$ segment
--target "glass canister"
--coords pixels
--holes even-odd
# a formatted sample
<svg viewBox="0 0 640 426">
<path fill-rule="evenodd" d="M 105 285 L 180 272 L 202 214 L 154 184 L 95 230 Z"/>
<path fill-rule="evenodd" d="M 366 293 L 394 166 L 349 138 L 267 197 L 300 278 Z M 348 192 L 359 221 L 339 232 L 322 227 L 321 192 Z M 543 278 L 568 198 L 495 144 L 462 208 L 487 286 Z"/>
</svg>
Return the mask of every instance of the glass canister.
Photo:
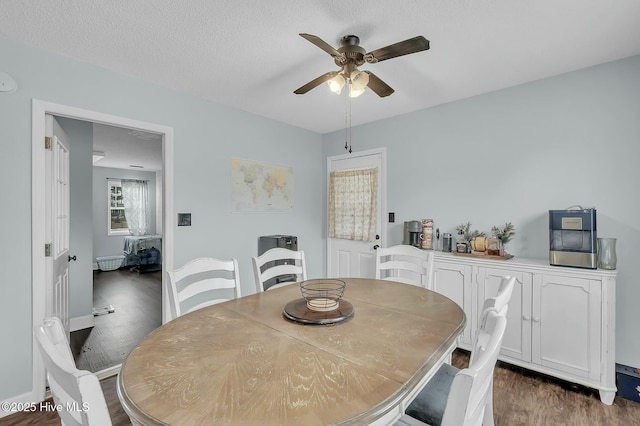
<svg viewBox="0 0 640 426">
<path fill-rule="evenodd" d="M 456 243 L 456 251 L 459 253 L 467 253 L 468 245 L 468 243 L 464 237 L 464 233 L 459 231 L 458 236 Z"/>
<path fill-rule="evenodd" d="M 488 255 L 497 256 L 503 256 L 504 254 L 502 241 L 496 238 L 489 238 L 487 242 L 487 253 Z"/>
<path fill-rule="evenodd" d="M 445 252 L 451 252 L 452 250 L 452 235 L 449 233 L 444 233 L 443 236 L 443 244 L 442 251 Z"/>
<path fill-rule="evenodd" d="M 597 248 L 598 268 L 610 270 L 616 269 L 617 258 L 616 253 L 616 238 L 597 238 Z"/>
</svg>

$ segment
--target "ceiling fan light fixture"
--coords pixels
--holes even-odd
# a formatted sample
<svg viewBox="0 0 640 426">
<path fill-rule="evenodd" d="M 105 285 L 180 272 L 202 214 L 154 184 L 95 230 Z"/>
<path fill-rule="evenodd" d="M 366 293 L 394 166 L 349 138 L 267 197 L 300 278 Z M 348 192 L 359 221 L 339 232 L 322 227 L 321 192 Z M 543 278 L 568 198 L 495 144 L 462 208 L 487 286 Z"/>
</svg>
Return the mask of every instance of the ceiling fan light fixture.
<svg viewBox="0 0 640 426">
<path fill-rule="evenodd" d="M 351 83 L 353 90 L 363 90 L 368 85 L 369 81 L 369 75 L 365 72 L 360 71 L 356 69 L 352 72 L 350 77 Z"/>
<path fill-rule="evenodd" d="M 365 87 L 359 88 L 353 86 L 355 85 L 351 84 L 349 86 L 349 97 L 351 98 L 355 98 L 361 95 L 365 92 Z"/>
<path fill-rule="evenodd" d="M 331 91 L 339 95 L 341 91 L 345 84 L 345 79 L 340 73 L 329 80 L 327 82 Z"/>
</svg>

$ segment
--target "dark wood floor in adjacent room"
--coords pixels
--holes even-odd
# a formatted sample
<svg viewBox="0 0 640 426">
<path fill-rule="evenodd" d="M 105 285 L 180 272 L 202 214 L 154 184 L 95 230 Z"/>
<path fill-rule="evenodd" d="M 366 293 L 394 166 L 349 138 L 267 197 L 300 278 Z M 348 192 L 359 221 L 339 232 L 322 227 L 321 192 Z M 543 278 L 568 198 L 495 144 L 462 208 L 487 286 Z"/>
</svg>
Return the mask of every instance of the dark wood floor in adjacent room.
<svg viewBox="0 0 640 426">
<path fill-rule="evenodd" d="M 123 269 L 112 271 L 94 271 L 94 309 L 113 304 L 115 312 L 94 317 L 95 327 L 89 328 L 71 333 L 71 349 L 79 369 L 97 372 L 121 364 L 132 349 L 148 334 L 161 325 L 161 271 L 140 274 Z"/>
<path fill-rule="evenodd" d="M 616 397 L 613 406 L 602 405 L 596 391 L 509 366 L 499 361 L 495 371 L 494 392 L 495 426 L 636 426 L 640 425 L 640 403 Z M 19 413 L 0 419 L 0 426 L 30 425 L 47 426 L 60 425 L 59 417 L 54 412 L 36 412 L 34 413 Z M 122 426 L 131 424 L 119 403 L 116 391 L 116 378 L 112 377 L 101 381 L 114 426 Z M 455 351 L 453 361 L 454 365 L 461 368 L 468 364 L 468 353 L 461 351 Z"/>
</svg>

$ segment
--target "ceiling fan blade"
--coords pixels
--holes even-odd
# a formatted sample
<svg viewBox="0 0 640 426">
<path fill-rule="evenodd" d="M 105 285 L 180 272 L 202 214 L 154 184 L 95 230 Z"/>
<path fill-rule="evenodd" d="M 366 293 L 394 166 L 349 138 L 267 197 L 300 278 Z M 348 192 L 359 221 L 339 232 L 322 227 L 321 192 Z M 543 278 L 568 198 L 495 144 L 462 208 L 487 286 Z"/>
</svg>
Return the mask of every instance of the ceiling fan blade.
<svg viewBox="0 0 640 426">
<path fill-rule="evenodd" d="M 365 58 L 370 55 L 375 59 L 371 60 L 367 60 L 367 62 L 378 62 L 397 57 L 422 51 L 430 49 L 429 41 L 422 36 L 418 36 L 413 38 L 390 45 L 373 51 L 366 54 Z"/>
<path fill-rule="evenodd" d="M 294 91 L 295 94 L 304 94 L 321 84 L 327 81 L 337 75 L 338 73 L 337 71 L 333 71 L 324 74 L 311 81 Z"/>
<path fill-rule="evenodd" d="M 317 36 L 305 33 L 298 34 L 315 45 L 331 55 L 333 57 L 340 56 L 340 54 L 337 50 L 327 43 L 318 37 Z"/>
<path fill-rule="evenodd" d="M 369 76 L 369 81 L 367 86 L 380 97 L 385 97 L 390 95 L 394 93 L 394 89 L 389 86 L 383 81 L 374 74 L 369 71 L 365 71 Z"/>
</svg>

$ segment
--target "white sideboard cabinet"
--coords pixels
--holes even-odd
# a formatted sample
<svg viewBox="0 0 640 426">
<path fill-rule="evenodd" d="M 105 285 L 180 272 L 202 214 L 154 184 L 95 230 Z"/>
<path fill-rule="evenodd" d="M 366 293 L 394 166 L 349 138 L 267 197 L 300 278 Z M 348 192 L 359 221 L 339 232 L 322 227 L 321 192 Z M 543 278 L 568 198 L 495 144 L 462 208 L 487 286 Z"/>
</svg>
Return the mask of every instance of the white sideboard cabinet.
<svg viewBox="0 0 640 426">
<path fill-rule="evenodd" d="M 477 328 L 484 300 L 496 294 L 502 277 L 507 275 L 517 278 L 507 314 L 507 326 L 499 360 L 600 390 L 601 401 L 611 406 L 615 395 L 615 289 L 616 271 L 593 270 L 554 266 L 550 266 L 546 260 L 513 258 L 508 260 L 494 260 L 435 252 L 433 290 L 450 298 L 460 305 L 467 316 L 467 326 L 459 341 L 459 346 L 464 349 L 471 350 L 472 338 Z"/>
</svg>

